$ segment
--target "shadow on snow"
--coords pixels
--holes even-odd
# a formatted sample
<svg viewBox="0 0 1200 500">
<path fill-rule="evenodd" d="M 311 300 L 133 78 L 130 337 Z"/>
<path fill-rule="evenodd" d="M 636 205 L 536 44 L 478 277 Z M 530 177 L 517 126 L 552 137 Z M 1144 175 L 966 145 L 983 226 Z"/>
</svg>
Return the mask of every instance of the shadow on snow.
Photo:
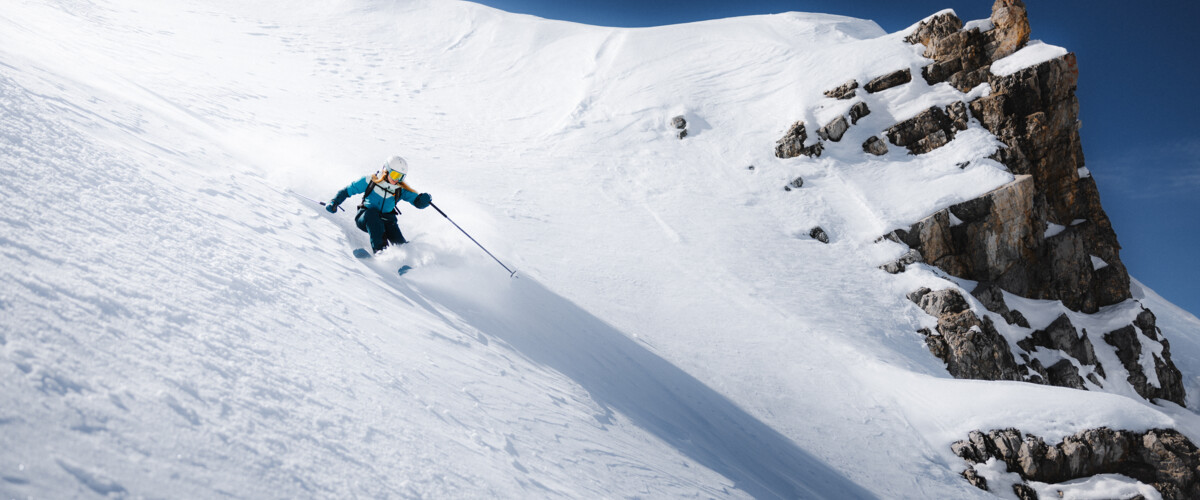
<svg viewBox="0 0 1200 500">
<path fill-rule="evenodd" d="M 588 391 L 598 404 L 617 411 L 687 456 L 733 481 L 736 487 L 757 498 L 874 498 L 874 495 L 812 455 L 708 386 L 634 341 L 610 325 L 528 277 L 511 281 L 498 310 L 495 303 L 483 308 L 469 304 L 453 283 L 427 286 L 396 282 L 398 290 L 420 305 L 426 300 L 450 309 L 481 331 L 503 340 L 530 359 L 566 375 Z"/>
</svg>

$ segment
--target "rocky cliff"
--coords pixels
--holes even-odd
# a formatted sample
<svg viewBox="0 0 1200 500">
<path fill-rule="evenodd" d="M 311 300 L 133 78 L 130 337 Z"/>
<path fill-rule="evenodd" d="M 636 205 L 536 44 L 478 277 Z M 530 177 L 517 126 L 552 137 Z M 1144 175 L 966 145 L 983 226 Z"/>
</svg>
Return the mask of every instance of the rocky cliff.
<svg viewBox="0 0 1200 500">
<path fill-rule="evenodd" d="M 1170 347 L 1150 310 L 1131 301 L 1130 277 L 1120 258 L 1118 239 L 1101 205 L 1096 183 L 1085 167 L 1075 92 L 1079 76 L 1074 53 L 1069 53 L 1018 69 L 1000 62 L 1030 46 L 1030 26 L 1022 0 L 996 0 L 989 20 L 965 24 L 949 11 L 921 22 L 904 41 L 923 46 L 927 64 L 875 77 L 861 88 L 870 94 L 910 83 L 916 70 L 928 85 L 946 84 L 963 93 L 963 101 L 930 108 L 885 129 L 862 144 L 863 154 L 888 155 L 890 145 L 920 156 L 946 145 L 971 126 L 982 126 L 1005 145 L 991 157 L 1012 172 L 1015 180 L 975 199 L 949 206 L 880 237 L 909 247 L 904 257 L 882 268 L 896 274 L 917 263 L 932 265 L 951 275 L 978 284 L 972 289 L 916 290 L 908 298 L 937 320 L 937 327 L 921 331 L 931 352 L 946 363 L 948 372 L 957 378 L 1021 381 L 1082 389 L 1104 389 L 1115 383 L 1128 383 L 1142 398 L 1186 405 L 1182 376 L 1171 359 Z M 1105 472 L 1121 472 L 1153 485 L 1167 498 L 1194 498 L 1198 491 L 1195 447 L 1175 431 L 1154 431 L 1139 435 L 1103 430 L 1087 430 L 1088 446 L 1075 446 L 1082 436 L 1051 448 L 1031 437 L 1023 441 L 1031 451 L 1020 456 L 974 438 L 955 450 L 973 464 L 998 456 L 1027 479 L 1054 482 Z M 1132 307 L 1136 320 L 1089 331 L 1074 324 L 1066 313 L 1047 325 L 1032 329 L 1024 313 L 1006 303 L 1006 297 L 1058 301 L 1078 319 L 1089 318 L 1106 306 Z M 818 128 L 818 139 L 809 145 L 805 122 L 795 122 L 776 146 L 777 157 L 820 156 L 830 142 L 840 141 L 847 128 L 868 112 L 864 103 L 850 118 L 840 117 Z M 852 99 L 859 93 L 859 81 L 852 80 L 823 93 L 830 99 Z M 1096 354 L 1097 344 L 1110 353 L 1107 367 Z M 1189 457 L 1184 472 L 1173 473 L 1182 456 Z M 1010 452 L 1024 446 L 1017 431 Z M 1033 492 L 1027 488 L 1017 493 L 1025 499 Z M 1094 459 L 1106 452 L 1115 448 L 1121 452 Z"/>
<path fill-rule="evenodd" d="M 1005 213 L 990 213 L 979 205 L 991 205 L 1000 195 L 950 208 L 954 215 L 968 224 L 956 232 L 970 233 L 967 237 L 947 240 L 927 239 L 920 235 L 939 232 L 929 226 L 939 225 L 948 230 L 950 225 L 934 217 L 918 223 L 900 238 L 926 255 L 930 262 L 957 276 L 977 281 L 995 282 L 1006 290 L 1024 297 L 1059 300 L 1073 310 L 1091 313 L 1130 298 L 1129 277 L 1120 257 L 1118 240 L 1100 203 L 1095 180 L 1086 174 L 1079 131 L 1078 102 L 1075 95 L 1078 73 L 1074 54 L 1069 54 L 1002 76 L 989 70 L 994 62 L 1017 51 L 1028 42 L 1030 29 L 1021 0 L 998 1 L 993 8 L 992 29 L 982 32 L 978 26 L 964 31 L 962 22 L 949 12 L 923 22 L 907 40 L 926 45 L 925 56 L 934 61 L 922 69 L 922 77 L 930 84 L 947 82 L 964 92 L 986 82 L 991 88 L 990 94 L 968 103 L 969 113 L 1006 145 L 995 157 L 1015 174 L 1032 176 L 1032 184 L 1012 184 Z M 888 135 L 900 135 L 917 127 L 901 122 Z"/>
<path fill-rule="evenodd" d="M 1005 75 L 991 71 L 992 64 L 1021 50 L 1029 40 L 1028 20 L 1021 0 L 999 0 L 994 4 L 990 30 L 983 31 L 977 26 L 965 31 L 962 22 L 950 12 L 935 16 L 920 24 L 906 40 L 926 47 L 924 55 L 933 61 L 920 71 L 928 84 L 948 83 L 964 92 L 986 83 L 992 92 L 966 104 L 970 116 L 1007 145 L 993 156 L 1017 176 L 1013 182 L 972 201 L 956 204 L 884 237 L 911 247 L 921 259 L 955 276 L 981 283 L 973 293 L 991 313 L 1013 315 L 1002 301 L 1000 290 L 1025 298 L 1056 300 L 1073 311 L 1088 313 L 1131 299 L 1130 278 L 1120 259 L 1117 238 L 1102 207 L 1095 182 L 1084 166 L 1075 93 L 1078 72 L 1071 53 Z M 1162 398 L 1183 405 L 1185 396 L 1180 375 L 1170 358 L 1169 343 L 1159 336 L 1152 311 L 1145 310 L 1134 324 L 1109 332 L 1080 332 L 1065 318 L 1019 342 L 1015 353 L 1030 353 L 1039 347 L 1063 351 L 1076 362 L 1043 368 L 1023 354 L 1025 373 L 1000 372 L 995 378 L 1086 388 L 1077 366 L 1089 367 L 1095 384 L 1103 387 L 1104 367 L 1090 354 L 1091 342 L 1102 340 L 1115 347 L 1129 373 L 1128 382 L 1146 399 Z M 962 113 L 951 108 L 934 108 L 890 128 L 886 134 L 894 144 L 907 146 L 912 154 L 922 154 L 951 138 L 958 125 L 950 118 Z M 953 368 L 974 355 L 967 349 L 953 349 L 956 328 L 938 326 L 940 339 L 931 334 L 930 349 L 946 361 L 953 375 L 966 378 L 990 378 Z M 1150 342 L 1154 344 L 1154 373 L 1147 374 L 1136 361 Z M 1145 382 L 1156 378 L 1158 386 Z M 888 269 L 897 272 L 902 264 Z"/>
</svg>

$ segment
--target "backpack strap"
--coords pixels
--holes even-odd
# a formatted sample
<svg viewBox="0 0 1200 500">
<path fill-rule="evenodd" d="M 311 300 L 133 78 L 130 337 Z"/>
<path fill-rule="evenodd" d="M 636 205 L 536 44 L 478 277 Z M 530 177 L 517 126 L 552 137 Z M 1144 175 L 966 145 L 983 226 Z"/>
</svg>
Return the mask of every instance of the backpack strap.
<svg viewBox="0 0 1200 500">
<path fill-rule="evenodd" d="M 360 198 L 360 203 L 357 208 L 361 210 L 365 207 L 365 203 L 370 194 L 372 193 L 376 185 L 375 179 L 373 178 L 369 183 L 367 188 L 364 192 L 361 199 Z"/>
<path fill-rule="evenodd" d="M 358 209 L 363 209 L 367 199 L 376 187 L 378 185 L 383 182 L 383 178 L 377 175 L 373 175 L 370 180 L 368 186 L 364 192 L 359 204 Z M 394 205 L 393 211 L 398 215 L 401 213 L 398 208 L 398 202 L 400 199 L 401 189 L 397 189 L 392 195 L 397 201 Z M 406 184 L 402 182 L 399 186 L 403 189 L 407 189 L 411 191 Z"/>
</svg>

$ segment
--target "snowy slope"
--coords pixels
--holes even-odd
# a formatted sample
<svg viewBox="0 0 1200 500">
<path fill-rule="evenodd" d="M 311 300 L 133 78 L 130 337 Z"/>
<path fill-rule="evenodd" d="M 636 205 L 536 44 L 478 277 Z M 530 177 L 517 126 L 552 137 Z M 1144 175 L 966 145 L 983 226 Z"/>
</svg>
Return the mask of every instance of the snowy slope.
<svg viewBox="0 0 1200 500">
<path fill-rule="evenodd" d="M 896 151 L 867 161 L 858 146 L 866 137 L 925 108 L 965 99 L 956 89 L 914 83 L 867 97 L 872 112 L 819 160 L 777 160 L 772 144 L 796 119 L 823 123 L 849 106 L 820 94 L 842 82 L 923 64 L 918 50 L 867 21 L 798 12 L 646 29 L 613 29 L 542 20 L 457 1 L 185 2 L 11 2 L 0 14 L 0 196 L 10 203 L 0 216 L 0 494 L 13 497 L 595 497 L 991 498 L 957 476 L 965 466 L 948 448 L 972 430 L 1012 426 L 1051 439 L 1099 425 L 1126 428 L 1175 427 L 1198 439 L 1200 321 L 1139 285 L 1134 294 L 1155 311 L 1189 385 L 1189 409 L 1151 405 L 1119 386 L 1107 392 L 951 379 L 915 331 L 933 321 L 903 297 L 915 287 L 951 285 L 928 268 L 893 277 L 876 269 L 902 250 L 873 242 L 878 235 L 1013 180 L 989 155 L 1000 143 L 975 123 L 947 147 L 917 158 Z M 303 197 L 324 199 L 395 152 L 413 164 L 411 182 L 521 275 L 516 281 L 433 210 L 405 209 L 400 224 L 413 243 L 365 263 L 350 256 L 365 240 L 344 212 L 333 217 Z M 1137 306 L 1131 301 L 1090 320 L 1127 323 Z M 689 120 L 689 138 L 676 140 L 668 121 L 680 113 Z M 831 233 L 828 246 L 807 237 L 815 224 Z M 1062 306 L 1044 303 L 1043 328 Z M 417 267 L 403 278 L 393 275 L 401 263 Z M 799 175 L 804 190 L 781 189 Z"/>
</svg>

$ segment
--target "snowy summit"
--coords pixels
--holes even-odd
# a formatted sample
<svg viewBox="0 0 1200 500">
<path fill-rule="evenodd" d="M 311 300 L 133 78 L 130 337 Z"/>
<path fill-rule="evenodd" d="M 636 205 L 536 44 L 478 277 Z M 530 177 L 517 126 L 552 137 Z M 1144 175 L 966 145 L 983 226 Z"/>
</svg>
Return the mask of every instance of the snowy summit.
<svg viewBox="0 0 1200 500">
<path fill-rule="evenodd" d="M 999 0 L 990 19 L 963 22 L 946 10 L 889 34 L 869 20 L 793 12 L 639 29 L 596 27 L 516 15 L 458 0 L 291 2 L 98 0 L 89 2 L 8 2 L 0 13 L 0 230 L 0 494 L 4 498 L 1006 498 L 1185 498 L 1200 490 L 1200 416 L 1200 322 L 1127 275 L 1079 148 L 1072 54 L 1030 38 L 1020 0 Z M 399 199 L 398 237 L 375 255 L 354 218 L 372 178 Z M 337 211 L 320 205 L 364 178 Z M 394 154 L 407 161 L 394 178 L 380 166 Z"/>
</svg>

